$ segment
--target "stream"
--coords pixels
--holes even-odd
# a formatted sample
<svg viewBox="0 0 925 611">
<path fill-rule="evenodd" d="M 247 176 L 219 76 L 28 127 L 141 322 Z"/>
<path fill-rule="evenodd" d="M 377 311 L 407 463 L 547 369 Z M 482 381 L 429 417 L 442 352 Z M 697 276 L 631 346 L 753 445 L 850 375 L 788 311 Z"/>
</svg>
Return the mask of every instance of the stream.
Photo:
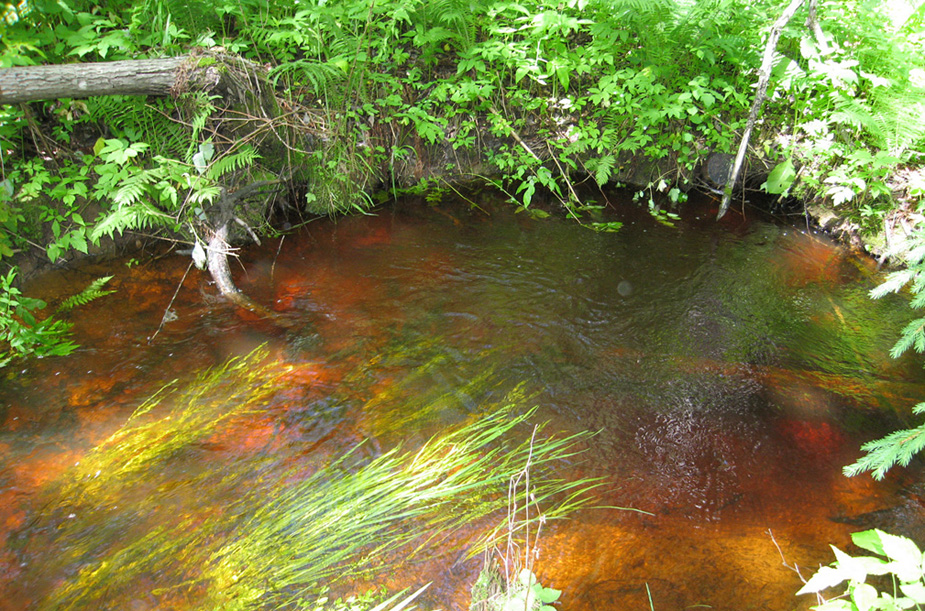
<svg viewBox="0 0 925 611">
<path fill-rule="evenodd" d="M 542 583 L 562 590 L 563 611 L 644 609 L 807 610 L 816 599 L 794 596 L 804 578 L 833 559 L 829 543 L 846 550 L 852 532 L 875 526 L 923 540 L 917 466 L 893 470 L 883 482 L 842 476 L 841 469 L 861 456 L 860 444 L 911 423 L 911 407 L 925 397 L 922 366 L 915 357 L 892 360 L 888 353 L 911 314 L 901 296 L 872 301 L 867 294 L 881 278 L 873 263 L 834 244 L 829 238 L 739 209 L 716 223 L 716 200 L 694 196 L 673 220 L 615 192 L 603 219 L 624 223 L 617 233 L 594 232 L 569 219 L 518 214 L 494 192 L 481 192 L 467 200 L 406 198 L 368 215 L 310 222 L 291 233 L 242 250 L 231 266 L 239 288 L 277 314 L 271 321 L 217 300 L 205 274 L 189 267 L 189 257 L 128 255 L 49 272 L 29 289 L 53 304 L 106 274 L 117 291 L 71 313 L 79 349 L 70 356 L 16 362 L 0 373 L 0 609 L 115 609 L 132 611 L 205 608 L 202 587 L 183 585 L 213 570 L 209 542 L 235 538 L 214 523 L 252 524 L 259 512 L 240 517 L 238 497 L 275 499 L 284 487 L 362 442 L 359 462 L 397 448 L 421 448 L 426 440 L 505 405 L 519 414 L 535 406 L 531 421 L 563 435 L 591 431 L 580 455 L 556 472 L 565 477 L 601 478 L 594 502 L 565 519 L 543 525 L 535 569 Z M 464 553 L 486 524 L 466 527 L 416 560 L 401 563 L 399 549 L 373 578 L 341 580 L 331 596 L 380 585 L 395 591 L 433 583 L 420 600 L 425 609 L 465 610 L 482 561 Z M 150 459 L 128 485 L 126 462 L 91 468 L 101 446 L 119 448 L 126 423 L 145 423 L 188 395 L 172 394 L 148 413 L 138 407 L 175 379 L 175 389 L 202 388 L 190 404 L 188 434 L 164 459 Z M 206 384 L 203 375 L 258 350 L 256 375 Z M 138 555 L 158 535 L 177 542 L 155 563 Z M 259 390 L 259 409 L 229 409 L 269 374 L 272 388 Z M 514 432 L 529 438 L 530 425 Z"/>
</svg>

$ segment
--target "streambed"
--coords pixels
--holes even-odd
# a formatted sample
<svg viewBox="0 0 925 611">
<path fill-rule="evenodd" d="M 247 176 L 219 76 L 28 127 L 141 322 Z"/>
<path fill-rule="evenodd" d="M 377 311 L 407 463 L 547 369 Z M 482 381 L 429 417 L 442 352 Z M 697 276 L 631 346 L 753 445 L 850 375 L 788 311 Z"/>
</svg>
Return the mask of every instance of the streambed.
<svg viewBox="0 0 925 611">
<path fill-rule="evenodd" d="M 595 233 L 567 220 L 516 214 L 494 194 L 483 193 L 474 207 L 465 202 L 402 200 L 371 215 L 310 223 L 293 234 L 244 251 L 234 269 L 239 287 L 280 316 L 272 322 L 209 298 L 216 291 L 178 255 L 139 265 L 127 258 L 48 275 L 35 289 L 42 295 L 73 294 L 97 276 L 113 274 L 117 293 L 74 312 L 76 339 L 83 347 L 70 357 L 23 362 L 5 372 L 0 391 L 0 541 L 0 609 L 52 609 L 53 595 L 105 563 L 115 575 L 132 563 L 124 551 L 159 527 L 191 532 L 233 508 L 238 493 L 275 495 L 326 457 L 345 453 L 360 442 L 374 455 L 401 444 L 411 447 L 503 404 L 539 408 L 532 418 L 554 432 L 596 431 L 569 475 L 604 478 L 595 506 L 544 528 L 537 571 L 544 583 L 563 589 L 562 609 L 649 609 L 649 592 L 656 609 L 806 609 L 814 600 L 794 598 L 800 578 L 781 561 L 805 567 L 831 562 L 829 543 L 845 548 L 852 530 L 887 525 L 917 536 L 920 509 L 911 490 L 917 470 L 896 471 L 883 483 L 840 475 L 862 443 L 896 428 L 922 396 L 922 369 L 915 359 L 891 360 L 887 354 L 909 314 L 900 297 L 871 301 L 866 294 L 878 281 L 872 264 L 811 233 L 740 212 L 714 222 L 716 202 L 705 198 L 685 205 L 678 220 L 652 217 L 644 207 L 623 200 L 607 219 L 625 223 L 618 233 Z M 275 378 L 258 412 L 240 414 L 198 436 L 156 467 L 147 488 L 113 489 L 98 510 L 71 511 L 73 488 L 60 488 L 90 451 L 123 427 L 141 403 L 173 379 L 191 385 L 199 374 L 263 346 Z M 375 581 L 398 589 L 433 582 L 424 602 L 432 608 L 464 609 L 481 562 L 464 558 L 466 540 L 484 526 L 475 524 L 418 561 Z M 174 573 L 146 565 L 81 608 L 197 609 L 201 599 L 165 575 L 194 575 L 208 568 L 194 563 Z M 227 383 L 197 400 L 219 406 L 230 402 Z M 168 307 L 171 320 L 157 330 Z"/>
</svg>

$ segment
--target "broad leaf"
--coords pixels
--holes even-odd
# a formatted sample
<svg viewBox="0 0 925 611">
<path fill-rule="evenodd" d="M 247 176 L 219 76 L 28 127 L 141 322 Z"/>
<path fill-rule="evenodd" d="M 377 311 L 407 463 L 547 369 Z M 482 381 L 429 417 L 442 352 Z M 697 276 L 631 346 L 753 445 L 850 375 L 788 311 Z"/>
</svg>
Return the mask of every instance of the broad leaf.
<svg viewBox="0 0 925 611">
<path fill-rule="evenodd" d="M 914 542 L 907 538 L 880 532 L 885 554 L 892 560 L 906 569 L 902 574 L 896 573 L 901 580 L 906 582 L 920 579 L 922 575 L 922 565 L 923 555 Z"/>
<path fill-rule="evenodd" d="M 904 584 L 900 584 L 900 589 L 903 594 L 918 604 L 925 604 L 925 585 L 920 581 Z"/>
<path fill-rule="evenodd" d="M 868 611 L 876 606 L 878 598 L 878 591 L 872 586 L 865 583 L 860 583 L 853 590 L 851 597 L 858 611 Z"/>
<path fill-rule="evenodd" d="M 822 567 L 816 574 L 811 577 L 797 593 L 797 595 L 813 593 L 817 593 L 837 585 L 844 581 L 849 577 L 844 572 L 832 567 Z"/>
<path fill-rule="evenodd" d="M 791 160 L 787 159 L 776 166 L 768 176 L 767 180 L 762 185 L 766 192 L 773 194 L 783 194 L 788 191 L 795 181 L 796 177 L 796 173 L 795 168 Z"/>
<path fill-rule="evenodd" d="M 880 537 L 882 530 L 874 529 L 864 531 L 851 534 L 853 543 L 860 548 L 885 556 L 886 554 Z"/>
</svg>

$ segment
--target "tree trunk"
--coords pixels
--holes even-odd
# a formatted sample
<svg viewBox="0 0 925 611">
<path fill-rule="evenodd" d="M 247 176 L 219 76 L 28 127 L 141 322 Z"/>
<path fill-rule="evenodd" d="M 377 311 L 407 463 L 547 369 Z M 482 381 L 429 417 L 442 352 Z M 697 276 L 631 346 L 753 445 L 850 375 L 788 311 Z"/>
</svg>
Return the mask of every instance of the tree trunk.
<svg viewBox="0 0 925 611">
<path fill-rule="evenodd" d="M 110 95 L 130 95 L 175 96 L 188 91 L 201 91 L 222 97 L 225 107 L 247 112 L 253 116 L 273 117 L 277 111 L 272 89 L 265 80 L 266 69 L 240 57 L 220 52 L 204 51 L 189 55 L 171 58 L 19 67 L 0 69 L 0 104 L 12 104 L 58 98 L 81 98 Z"/>
<path fill-rule="evenodd" d="M 224 221 L 212 234 L 209 238 L 206 250 L 207 254 L 207 268 L 221 295 L 236 305 L 273 322 L 281 327 L 290 328 L 295 324 L 281 317 L 278 313 L 271 311 L 255 302 L 237 288 L 232 278 L 228 258 L 230 247 L 228 243 L 229 231 L 229 223 Z"/>
<path fill-rule="evenodd" d="M 185 56 L 173 58 L 38 66 L 15 67 L 0 70 L 0 104 L 10 104 L 60 98 L 80 98 L 109 95 L 142 95 L 165 96 L 176 90 L 180 68 L 190 57 Z"/>
<path fill-rule="evenodd" d="M 724 194 L 717 217 L 717 221 L 724 216 L 730 204 L 733 190 L 738 178 L 748 146 L 752 131 L 756 123 L 759 111 L 765 99 L 771 73 L 772 65 L 777 44 L 783 29 L 806 0 L 792 0 L 791 2 L 771 28 L 764 52 L 762 64 L 758 72 L 759 76 L 756 92 L 746 125 L 732 169 L 724 190 Z"/>
</svg>

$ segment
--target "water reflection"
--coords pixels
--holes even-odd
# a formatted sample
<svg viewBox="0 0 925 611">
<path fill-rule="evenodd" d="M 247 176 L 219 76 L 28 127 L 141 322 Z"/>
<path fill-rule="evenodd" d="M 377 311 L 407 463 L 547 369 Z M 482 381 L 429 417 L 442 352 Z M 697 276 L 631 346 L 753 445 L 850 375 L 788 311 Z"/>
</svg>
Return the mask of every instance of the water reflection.
<svg viewBox="0 0 925 611">
<path fill-rule="evenodd" d="M 852 517 L 897 505 L 907 527 L 917 519 L 916 507 L 899 493 L 904 475 L 876 485 L 866 478 L 844 479 L 839 469 L 856 456 L 860 442 L 890 430 L 921 396 L 919 367 L 886 356 L 907 315 L 900 299 L 871 302 L 865 294 L 874 282 L 866 264 L 818 237 L 762 221 L 712 223 L 712 202 L 692 202 L 673 229 L 659 224 L 629 203 L 618 211 L 624 230 L 600 235 L 563 220 L 533 221 L 487 199 L 478 211 L 449 203 L 435 209 L 409 200 L 372 216 L 309 224 L 301 233 L 243 254 L 238 283 L 257 300 L 271 306 L 287 323 L 281 326 L 203 298 L 215 292 L 204 280 L 187 279 L 172 306 L 178 317 L 149 342 L 188 264 L 172 256 L 146 266 L 101 265 L 49 281 L 46 291 L 66 295 L 62 282 L 82 286 L 93 276 L 114 273 L 118 297 L 94 302 L 74 319 L 83 348 L 71 358 L 28 362 L 4 381 L 0 523 L 6 538 L 2 592 L 10 608 L 32 608 L 83 567 L 78 548 L 62 553 L 48 534 L 75 528 L 128 541 L 153 523 L 189 533 L 233 497 L 235 486 L 275 493 L 270 476 L 251 475 L 236 483 L 222 479 L 233 463 L 252 462 L 253 474 L 276 465 L 311 470 L 321 456 L 365 440 L 374 455 L 402 443 L 413 446 L 498 404 L 536 405 L 554 429 L 597 431 L 581 464 L 568 465 L 569 474 L 606 477 L 601 506 L 634 506 L 654 515 L 607 509 L 587 510 L 547 531 L 539 569 L 543 581 L 564 589 L 564 609 L 647 608 L 650 593 L 656 608 L 789 609 L 812 602 L 793 599 L 800 580 L 782 566 L 775 540 L 789 563 L 828 562 L 828 543 L 844 545 Z M 148 515 L 107 520 L 105 511 L 71 518 L 66 503 L 50 508 L 41 502 L 67 471 L 124 425 L 142 401 L 170 379 L 183 379 L 265 344 L 287 371 L 274 379 L 273 409 L 229 422 L 167 462 L 147 493 L 163 501 Z M 474 565 L 448 561 L 439 557 L 407 571 L 408 584 L 391 575 L 389 585 L 410 586 L 433 580 L 432 604 L 462 610 Z M 182 475 L 209 491 L 185 522 L 171 521 L 172 482 Z M 138 584 L 137 608 L 189 608 L 191 602 L 150 593 L 163 585 L 165 571 L 152 566 L 150 580 Z M 113 488 L 110 506 L 125 503 Z"/>
</svg>

